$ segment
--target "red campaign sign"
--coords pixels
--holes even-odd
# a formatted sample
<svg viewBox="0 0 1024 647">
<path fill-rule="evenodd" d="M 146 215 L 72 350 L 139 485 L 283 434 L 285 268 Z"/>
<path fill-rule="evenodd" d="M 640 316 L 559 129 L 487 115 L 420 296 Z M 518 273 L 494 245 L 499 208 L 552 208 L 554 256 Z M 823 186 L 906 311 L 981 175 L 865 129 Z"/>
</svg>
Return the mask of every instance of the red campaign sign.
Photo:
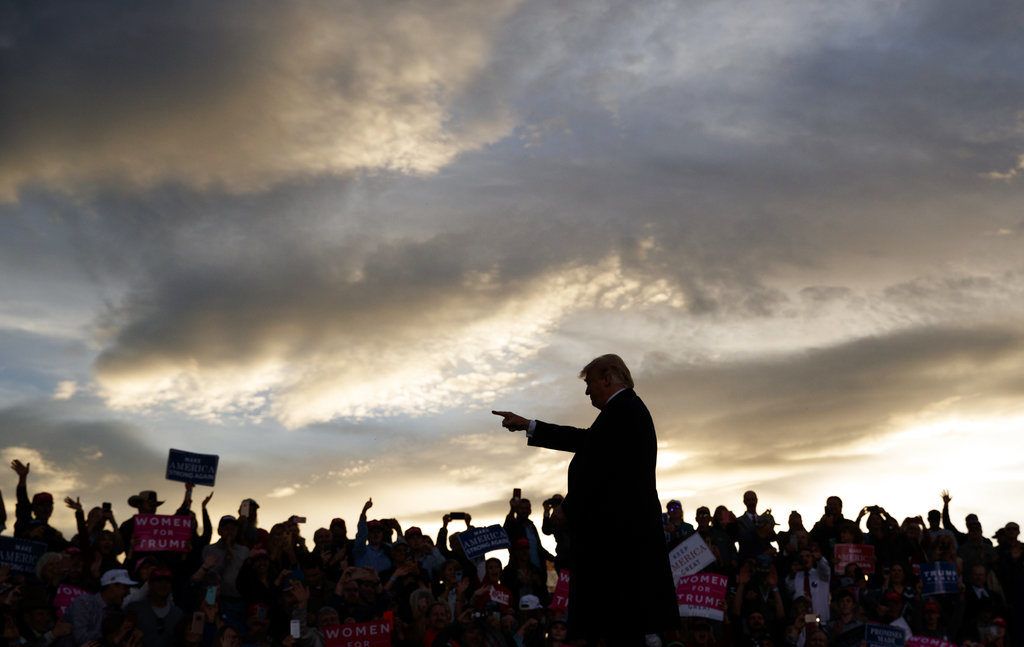
<svg viewBox="0 0 1024 647">
<path fill-rule="evenodd" d="M 62 584 L 57 589 L 54 599 L 54 605 L 58 619 L 63 617 L 71 603 L 78 597 L 88 592 L 78 587 Z"/>
<path fill-rule="evenodd" d="M 391 632 L 392 634 L 393 623 L 391 619 L 359 623 L 351 623 L 322 627 L 321 631 L 325 640 L 325 647 L 391 647 L 392 643 Z"/>
<path fill-rule="evenodd" d="M 569 591 L 570 573 L 568 569 L 561 569 L 559 573 L 558 581 L 552 594 L 549 609 L 555 611 L 562 611 L 567 610 L 568 606 Z"/>
<path fill-rule="evenodd" d="M 496 603 L 500 606 L 507 607 L 511 605 L 511 591 L 503 591 L 494 586 L 490 586 L 490 592 L 489 597 L 490 601 Z"/>
<path fill-rule="evenodd" d="M 137 552 L 188 552 L 192 533 L 192 520 L 190 516 L 184 515 L 135 514 L 134 519 L 134 525 L 132 549 Z"/>
<path fill-rule="evenodd" d="M 918 636 L 911 636 L 905 643 L 904 647 L 956 647 L 953 643 L 942 639 Z"/>
<path fill-rule="evenodd" d="M 850 563 L 856 563 L 861 569 L 864 574 L 871 574 L 875 572 L 875 546 L 864 544 L 836 544 L 834 547 L 834 554 L 837 574 L 844 574 L 846 566 Z"/>
<path fill-rule="evenodd" d="M 701 617 L 720 621 L 724 620 L 725 601 L 728 578 L 721 575 L 710 573 L 699 573 L 681 578 L 677 587 L 677 602 L 680 616 L 687 617 Z"/>
</svg>

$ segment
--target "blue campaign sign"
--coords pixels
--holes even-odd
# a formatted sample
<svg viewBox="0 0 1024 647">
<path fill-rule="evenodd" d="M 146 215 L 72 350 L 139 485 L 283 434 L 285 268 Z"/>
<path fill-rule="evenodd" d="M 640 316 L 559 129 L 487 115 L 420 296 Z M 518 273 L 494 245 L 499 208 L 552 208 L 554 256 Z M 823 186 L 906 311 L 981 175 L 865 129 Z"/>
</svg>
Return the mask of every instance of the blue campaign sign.
<svg viewBox="0 0 1024 647">
<path fill-rule="evenodd" d="M 170 448 L 167 465 L 166 479 L 176 481 L 208 486 L 214 486 L 219 459 L 218 455 L 199 454 Z"/>
<path fill-rule="evenodd" d="M 944 562 L 921 563 L 920 578 L 923 586 L 922 591 L 923 596 L 941 595 L 959 592 L 957 568 L 954 563 Z"/>
<path fill-rule="evenodd" d="M 469 529 L 460 533 L 458 538 L 467 557 L 474 559 L 482 556 L 490 551 L 509 547 L 509 539 L 503 527 L 497 524 L 492 526 Z"/>
<path fill-rule="evenodd" d="M 867 647 L 903 647 L 905 639 L 904 631 L 900 628 L 886 625 L 868 624 L 865 630 L 865 640 Z"/>
<path fill-rule="evenodd" d="M 37 562 L 46 551 L 47 547 L 45 543 L 23 539 L 4 536 L 0 536 L 0 565 L 9 566 L 13 572 L 28 573 L 34 573 Z"/>
</svg>

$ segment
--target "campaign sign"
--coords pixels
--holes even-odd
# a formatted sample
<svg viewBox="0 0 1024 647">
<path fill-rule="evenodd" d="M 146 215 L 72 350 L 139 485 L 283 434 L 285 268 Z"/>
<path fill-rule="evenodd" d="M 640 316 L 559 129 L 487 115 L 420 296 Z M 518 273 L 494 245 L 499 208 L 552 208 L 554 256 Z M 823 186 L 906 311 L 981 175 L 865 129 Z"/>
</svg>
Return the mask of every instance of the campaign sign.
<svg viewBox="0 0 1024 647">
<path fill-rule="evenodd" d="M 558 580 L 550 600 L 549 609 L 555 611 L 565 611 L 568 607 L 570 572 L 568 569 L 561 569 L 558 573 Z"/>
<path fill-rule="evenodd" d="M 207 486 L 214 486 L 218 464 L 219 456 L 195 453 L 170 448 L 166 471 L 166 479 L 170 480 Z"/>
<path fill-rule="evenodd" d="M 489 601 L 494 603 L 502 607 L 509 607 L 511 604 L 511 592 L 507 590 L 503 590 L 491 585 L 489 595 Z"/>
<path fill-rule="evenodd" d="M 720 621 L 724 620 L 725 601 L 728 578 L 719 574 L 707 573 L 700 573 L 681 577 L 677 587 L 677 603 L 680 616 L 685 617 L 700 617 Z"/>
<path fill-rule="evenodd" d="M 54 599 L 54 606 L 56 610 L 56 614 L 58 619 L 63 617 L 71 603 L 78 597 L 88 592 L 78 587 L 64 584 L 57 587 L 57 590 Z"/>
<path fill-rule="evenodd" d="M 484 555 L 489 551 L 506 548 L 510 545 L 508 536 L 502 526 L 496 524 L 491 526 L 469 529 L 460 533 L 458 538 L 467 557 L 471 559 L 475 559 Z"/>
<path fill-rule="evenodd" d="M 873 545 L 861 544 L 835 544 L 834 551 L 837 574 L 843 574 L 847 565 L 851 563 L 856 563 L 864 574 L 871 574 L 875 572 L 875 548 Z"/>
<path fill-rule="evenodd" d="M 865 630 L 865 640 L 867 647 L 903 647 L 905 638 L 902 628 L 885 625 L 867 624 Z"/>
<path fill-rule="evenodd" d="M 957 569 L 955 563 L 945 562 L 922 563 L 920 576 L 923 587 L 922 592 L 923 596 L 941 595 L 959 592 Z"/>
<path fill-rule="evenodd" d="M 132 547 L 135 552 L 188 552 L 189 544 L 192 534 L 192 520 L 190 516 L 177 515 L 135 514 Z"/>
<path fill-rule="evenodd" d="M 669 554 L 674 581 L 677 582 L 684 576 L 696 573 L 715 561 L 714 555 L 702 538 L 698 533 L 694 533 L 684 541 L 675 547 Z"/>
<path fill-rule="evenodd" d="M 934 638 L 919 636 L 911 636 L 905 643 L 905 647 L 955 647 L 954 643 L 938 638 Z"/>
<path fill-rule="evenodd" d="M 323 635 L 325 647 L 392 647 L 392 632 L 393 624 L 391 619 L 357 623 L 350 623 L 320 627 Z"/>
<path fill-rule="evenodd" d="M 38 561 L 46 551 L 47 545 L 43 543 L 19 538 L 0 536 L 0 565 L 9 566 L 12 571 L 23 573 L 34 573 Z"/>
</svg>

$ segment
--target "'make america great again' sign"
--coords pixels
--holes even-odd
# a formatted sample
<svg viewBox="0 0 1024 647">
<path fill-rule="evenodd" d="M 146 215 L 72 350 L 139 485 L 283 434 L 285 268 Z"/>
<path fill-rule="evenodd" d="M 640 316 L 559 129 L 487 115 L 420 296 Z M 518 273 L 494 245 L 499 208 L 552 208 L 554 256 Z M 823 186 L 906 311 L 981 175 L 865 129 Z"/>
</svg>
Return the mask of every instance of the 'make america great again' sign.
<svg viewBox="0 0 1024 647">
<path fill-rule="evenodd" d="M 214 486 L 219 459 L 218 455 L 201 454 L 175 449 L 170 449 L 168 459 L 166 473 L 166 479 L 170 480 L 207 486 Z"/>
</svg>

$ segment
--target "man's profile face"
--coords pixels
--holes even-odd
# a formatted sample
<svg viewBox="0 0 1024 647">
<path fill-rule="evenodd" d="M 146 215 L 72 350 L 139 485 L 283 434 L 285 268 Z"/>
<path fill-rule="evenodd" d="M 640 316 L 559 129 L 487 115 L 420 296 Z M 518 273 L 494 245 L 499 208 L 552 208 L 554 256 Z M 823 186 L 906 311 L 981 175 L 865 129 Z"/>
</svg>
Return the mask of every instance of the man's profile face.
<svg viewBox="0 0 1024 647">
<path fill-rule="evenodd" d="M 585 392 L 590 398 L 592 405 L 599 410 L 602 409 L 609 399 L 618 389 L 618 385 L 613 385 L 610 378 L 606 376 L 602 377 L 598 377 L 591 373 L 587 375 L 585 382 L 587 387 Z"/>
</svg>

